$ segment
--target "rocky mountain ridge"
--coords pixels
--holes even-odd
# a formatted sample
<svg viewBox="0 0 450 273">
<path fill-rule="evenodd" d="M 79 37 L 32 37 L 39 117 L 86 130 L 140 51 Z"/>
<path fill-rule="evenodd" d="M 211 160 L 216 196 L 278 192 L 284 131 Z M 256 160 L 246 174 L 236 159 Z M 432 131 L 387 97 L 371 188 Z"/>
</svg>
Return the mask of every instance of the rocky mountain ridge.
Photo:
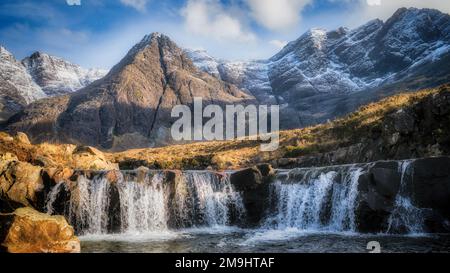
<svg viewBox="0 0 450 273">
<path fill-rule="evenodd" d="M 276 103 L 284 106 L 283 110 L 288 119 L 282 120 L 282 128 L 298 128 L 322 122 L 353 111 L 360 105 L 373 101 L 402 89 L 417 89 L 436 86 L 450 81 L 450 70 L 447 64 L 450 59 L 450 15 L 432 9 L 401 8 L 386 21 L 373 20 L 353 30 L 342 27 L 332 31 L 320 29 L 312 29 L 296 40 L 289 43 L 278 53 L 267 60 L 240 62 L 232 62 L 213 58 L 204 51 L 188 51 L 195 64 L 202 70 L 251 92 L 262 103 Z"/>
<path fill-rule="evenodd" d="M 38 101 L 32 104 L 19 114 L 9 120 L 8 129 L 12 131 L 26 131 L 34 142 L 46 141 L 82 144 L 101 147 L 105 149 L 128 149 L 132 147 L 147 147 L 171 143 L 170 128 L 173 120 L 170 115 L 173 107 L 180 104 L 192 106 L 194 97 L 202 97 L 205 104 L 214 104 L 221 105 L 239 103 L 255 103 L 254 98 L 231 84 L 224 82 L 197 69 L 181 49 L 166 36 L 159 33 L 155 33 L 146 36 L 128 52 L 126 56 L 103 78 L 72 94 Z"/>
<path fill-rule="evenodd" d="M 76 91 L 101 78 L 107 74 L 107 71 L 102 69 L 87 69 L 83 68 L 78 65 L 68 62 L 61 58 L 53 56 L 40 52 L 36 52 L 22 60 L 22 64 L 26 67 L 29 73 L 36 82 L 48 96 L 62 95 Z"/>
<path fill-rule="evenodd" d="M 99 69 L 86 69 L 54 56 L 39 52 L 35 53 L 19 62 L 5 47 L 0 47 L 0 122 L 5 121 L 11 116 L 21 110 L 27 105 L 39 99 L 70 93 L 82 88 L 105 75 L 107 71 Z"/>
</svg>

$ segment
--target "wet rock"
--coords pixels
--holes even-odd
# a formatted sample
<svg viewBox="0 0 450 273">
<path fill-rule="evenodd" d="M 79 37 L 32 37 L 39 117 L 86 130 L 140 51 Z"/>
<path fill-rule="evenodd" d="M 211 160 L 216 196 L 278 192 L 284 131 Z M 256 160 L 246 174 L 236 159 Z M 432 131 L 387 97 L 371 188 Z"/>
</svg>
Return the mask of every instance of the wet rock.
<svg viewBox="0 0 450 273">
<path fill-rule="evenodd" d="M 413 185 L 412 190 L 414 199 L 420 207 L 428 208 L 432 208 L 437 210 L 450 220 L 450 157 L 438 157 L 436 158 L 420 159 L 413 161 L 411 168 L 413 168 Z"/>
<path fill-rule="evenodd" d="M 168 206 L 169 210 L 168 227 L 176 229 L 192 225 L 193 221 L 196 221 L 192 217 L 188 217 L 191 212 L 185 212 L 185 215 L 188 215 L 187 217 L 183 218 L 177 213 L 183 209 L 184 209 L 184 203 L 180 200 L 186 200 L 189 194 L 189 192 L 186 183 L 184 183 L 181 171 L 165 171 L 165 180 L 164 182 L 168 190 Z"/>
<path fill-rule="evenodd" d="M 275 175 L 275 171 L 270 164 L 260 164 L 256 166 L 260 172 L 263 177 L 273 176 Z"/>
<path fill-rule="evenodd" d="M 399 171 L 399 163 L 394 161 L 387 162 L 382 161 L 374 164 L 374 166 L 370 168 L 370 173 L 373 179 L 372 181 L 377 193 L 388 198 L 392 199 L 396 196 L 400 186 L 401 174 Z"/>
<path fill-rule="evenodd" d="M 271 166 L 265 164 L 235 172 L 230 177 L 231 183 L 237 191 L 241 192 L 243 200 L 243 202 L 247 212 L 247 219 L 248 225 L 253 226 L 258 225 L 267 211 L 269 206 L 269 195 L 270 191 L 269 186 L 273 178 L 274 172 Z"/>
<path fill-rule="evenodd" d="M 113 184 L 119 182 L 122 178 L 122 173 L 120 171 L 116 170 L 112 170 L 107 172 L 106 171 L 105 177 L 108 181 L 109 182 Z"/>
<path fill-rule="evenodd" d="M 80 243 L 77 237 L 74 236 L 74 230 L 67 222 L 63 216 L 50 216 L 46 214 L 38 212 L 30 208 L 20 208 L 9 214 L 0 214 L 0 240 L 2 249 L 7 252 L 16 253 L 80 253 Z"/>
</svg>

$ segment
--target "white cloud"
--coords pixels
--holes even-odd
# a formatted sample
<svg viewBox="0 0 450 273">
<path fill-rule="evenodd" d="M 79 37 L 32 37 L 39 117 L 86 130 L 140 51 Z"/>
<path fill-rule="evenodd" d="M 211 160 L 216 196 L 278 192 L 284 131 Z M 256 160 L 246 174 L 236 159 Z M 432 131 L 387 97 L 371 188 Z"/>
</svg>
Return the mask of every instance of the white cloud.
<svg viewBox="0 0 450 273">
<path fill-rule="evenodd" d="M 381 5 L 381 0 L 367 0 L 367 4 L 370 6 L 377 6 Z"/>
<path fill-rule="evenodd" d="M 239 18 L 235 17 L 222 6 L 218 0 L 189 0 L 186 6 L 182 9 L 181 13 L 184 18 L 186 29 L 191 33 L 203 36 L 210 37 L 220 40 L 235 40 L 245 42 L 256 41 L 256 36 L 251 32 L 246 30 Z"/>
<path fill-rule="evenodd" d="M 422 8 L 430 8 L 437 9 L 443 12 L 450 13 L 450 1 L 446 0 L 426 0 L 428 1 L 420 0 L 359 0 L 362 2 L 359 6 L 359 10 L 352 17 L 356 24 L 360 24 L 370 19 L 378 18 L 384 20 L 388 19 L 397 9 L 404 7 L 409 8 L 409 7 Z"/>
<path fill-rule="evenodd" d="M 271 30 L 280 31 L 285 31 L 296 26 L 299 22 L 301 18 L 301 12 L 304 8 L 314 0 L 245 0 L 250 8 L 252 17 L 261 25 Z"/>
<path fill-rule="evenodd" d="M 272 40 L 268 42 L 270 43 L 268 44 L 270 44 L 278 49 L 282 49 L 283 47 L 287 45 L 288 42 L 286 41 L 276 40 Z"/>
<path fill-rule="evenodd" d="M 66 3 L 71 6 L 75 5 L 79 5 L 77 6 L 81 5 L 81 0 L 66 0 Z"/>
<path fill-rule="evenodd" d="M 148 2 L 148 0 L 120 0 L 121 3 L 127 6 L 129 6 L 136 9 L 137 10 L 141 12 L 145 12 L 146 10 L 146 6 Z"/>
</svg>

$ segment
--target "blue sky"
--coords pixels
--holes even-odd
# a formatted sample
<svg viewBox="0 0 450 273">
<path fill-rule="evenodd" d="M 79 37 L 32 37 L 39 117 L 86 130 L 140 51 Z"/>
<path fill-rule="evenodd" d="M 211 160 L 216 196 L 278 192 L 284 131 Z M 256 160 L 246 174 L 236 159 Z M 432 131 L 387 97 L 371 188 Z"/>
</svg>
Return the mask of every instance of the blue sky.
<svg viewBox="0 0 450 273">
<path fill-rule="evenodd" d="M 342 26 L 355 27 L 374 18 L 386 19 L 399 7 L 406 6 L 436 8 L 444 12 L 450 12 L 450 1 L 446 0 L 255 0 L 27 0 L 23 1 L 11 0 L 2 0 L 0 4 L 0 43 L 20 59 L 38 50 L 67 59 L 86 67 L 95 67 L 108 68 L 118 62 L 128 50 L 146 34 L 157 31 L 168 35 L 182 47 L 205 49 L 213 56 L 230 59 L 244 59 L 267 58 L 276 53 L 287 42 L 297 38 L 307 30 L 313 27 L 332 29 Z"/>
</svg>

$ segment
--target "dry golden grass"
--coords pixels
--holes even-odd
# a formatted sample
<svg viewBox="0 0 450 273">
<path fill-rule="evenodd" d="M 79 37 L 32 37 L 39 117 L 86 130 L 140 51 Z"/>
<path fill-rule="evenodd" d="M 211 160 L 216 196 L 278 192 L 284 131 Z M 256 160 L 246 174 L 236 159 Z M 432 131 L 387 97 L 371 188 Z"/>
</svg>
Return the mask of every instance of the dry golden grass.
<svg viewBox="0 0 450 273">
<path fill-rule="evenodd" d="M 401 93 L 361 107 L 356 111 L 347 116 L 327 123 L 301 129 L 289 130 L 280 132 L 280 148 L 273 152 L 260 152 L 260 141 L 246 140 L 222 141 L 201 142 L 157 148 L 135 149 L 117 153 L 104 152 L 106 159 L 112 162 L 119 163 L 138 161 L 144 161 L 145 165 L 163 169 L 203 169 L 209 167 L 220 170 L 240 168 L 285 157 L 297 157 L 335 150 L 340 147 L 348 146 L 359 142 L 363 139 L 370 137 L 372 131 L 381 125 L 383 117 L 387 114 L 409 105 L 416 103 L 424 98 L 449 87 L 448 85 L 443 88 L 429 89 L 416 92 Z M 68 144 L 58 145 L 45 143 L 36 145 L 29 145 L 12 141 L 8 134 L 0 132 L 0 153 L 10 152 L 16 154 L 21 161 L 32 162 L 38 160 L 43 160 L 45 165 L 66 166 L 73 165 L 73 151 L 76 146 Z"/>
<path fill-rule="evenodd" d="M 284 157 L 295 157 L 333 150 L 339 147 L 346 146 L 371 133 L 371 129 L 381 125 L 382 119 L 386 114 L 415 103 L 428 96 L 439 91 L 439 89 L 429 89 L 411 93 L 402 93 L 361 107 L 356 111 L 343 118 L 336 119 L 335 121 L 306 128 L 280 132 L 280 148 L 273 152 L 263 152 L 259 151 L 260 141 L 242 140 L 204 142 L 164 147 L 160 148 L 131 150 L 121 153 L 109 154 L 111 161 L 119 162 L 126 160 L 144 160 L 153 166 L 164 168 L 203 168 L 210 166 L 216 169 L 235 169 L 253 165 L 257 163 L 267 162 Z"/>
</svg>

